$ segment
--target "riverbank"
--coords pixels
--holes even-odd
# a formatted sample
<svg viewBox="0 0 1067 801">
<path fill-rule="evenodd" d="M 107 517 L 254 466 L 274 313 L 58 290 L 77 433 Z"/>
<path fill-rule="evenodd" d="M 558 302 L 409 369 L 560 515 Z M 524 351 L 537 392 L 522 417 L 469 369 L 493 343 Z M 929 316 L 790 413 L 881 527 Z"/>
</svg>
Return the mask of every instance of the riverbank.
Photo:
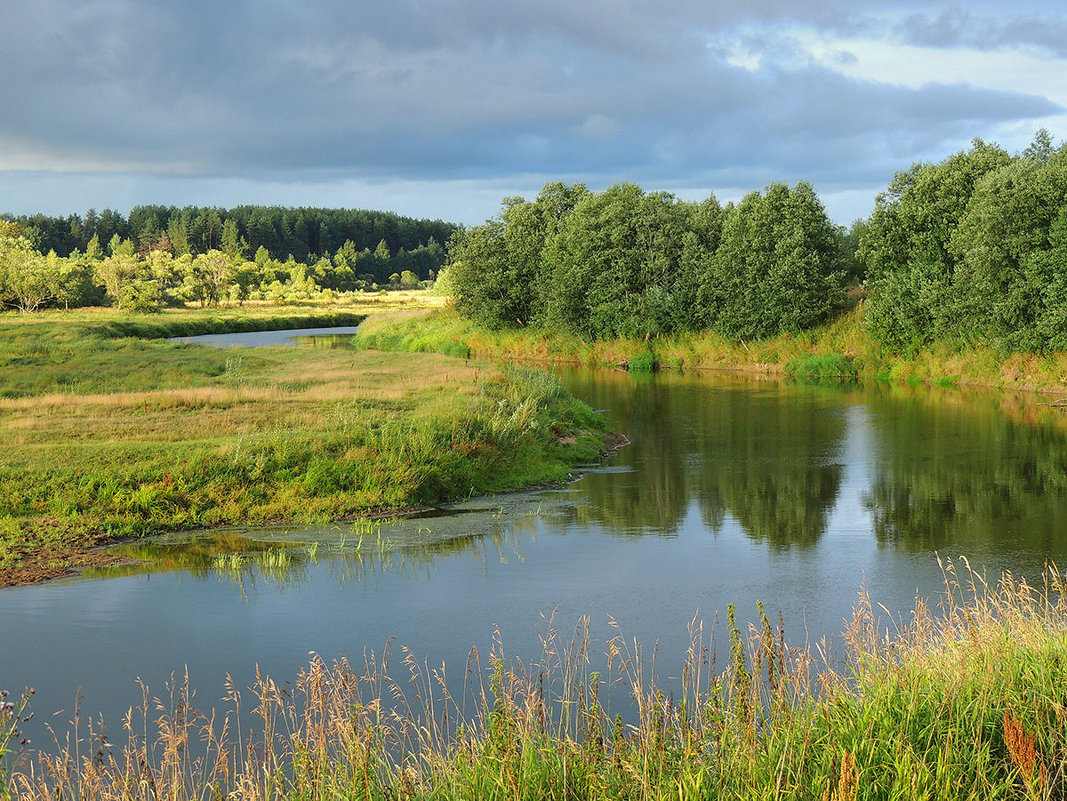
<svg viewBox="0 0 1067 801">
<path fill-rule="evenodd" d="M 529 329 L 488 331 L 448 310 L 401 310 L 371 317 L 362 327 L 356 341 L 359 346 L 384 350 L 435 352 L 492 359 L 621 367 L 633 370 L 670 369 L 725 370 L 805 376 L 813 378 L 883 380 L 949 386 L 980 386 L 1067 396 L 1067 353 L 1039 354 L 1000 353 L 991 348 L 969 347 L 964 343 L 940 342 L 912 355 L 893 354 L 875 345 L 863 330 L 861 305 L 831 322 L 804 333 L 750 342 L 731 342 L 711 333 L 677 335 L 644 341 L 623 339 L 588 341 L 562 333 Z"/>
<path fill-rule="evenodd" d="M 1010 576 L 989 583 L 962 563 L 944 565 L 945 586 L 935 609 L 918 601 L 912 616 L 887 634 L 876 603 L 862 594 L 845 631 L 843 660 L 830 663 L 817 646 L 792 647 L 781 628 L 757 605 L 758 623 L 751 632 L 738 631 L 731 606 L 724 629 L 708 636 L 698 619 L 690 625 L 691 644 L 675 681 L 657 676 L 655 649 L 618 636 L 604 644 L 591 643 L 586 621 L 571 632 L 546 631 L 543 658 L 524 667 L 498 646 L 482 661 L 474 651 L 465 671 L 464 698 L 451 696 L 439 672 L 409 656 L 396 676 L 373 655 L 357 664 L 314 657 L 291 686 L 263 676 L 244 695 L 234 688 L 215 713 L 195 709 L 191 687 L 179 681 L 164 704 L 132 709 L 128 743 L 106 743 L 84 727 L 67 746 L 29 755 L 9 769 L 18 738 L 0 724 L 0 793 L 23 799 L 74 797 L 104 801 L 129 797 L 300 799 L 351 798 L 797 799 L 924 798 L 1054 799 L 1067 792 L 1067 608 L 1062 577 L 1050 569 L 1032 586 Z M 611 713 L 610 692 L 631 694 L 637 717 L 623 722 Z M 242 711 L 254 707 L 256 724 L 234 740 L 235 729 Z M 608 666 L 602 674 L 590 668 L 590 651 L 605 646 Z M 204 758 L 191 759 L 187 745 L 200 743 Z M 712 660 L 717 636 L 724 659 Z"/>
<path fill-rule="evenodd" d="M 278 328 L 282 325 L 336 325 L 359 321 L 378 297 L 362 305 L 175 310 L 140 318 L 105 309 L 0 317 L 0 586 L 54 577 L 75 566 L 111 558 L 94 550 L 99 544 L 166 531 L 245 523 L 317 523 L 565 479 L 573 466 L 601 455 L 607 436 L 600 418 L 543 372 L 493 366 L 434 354 L 406 354 L 278 348 L 228 350 L 164 341 L 162 336 Z"/>
</svg>

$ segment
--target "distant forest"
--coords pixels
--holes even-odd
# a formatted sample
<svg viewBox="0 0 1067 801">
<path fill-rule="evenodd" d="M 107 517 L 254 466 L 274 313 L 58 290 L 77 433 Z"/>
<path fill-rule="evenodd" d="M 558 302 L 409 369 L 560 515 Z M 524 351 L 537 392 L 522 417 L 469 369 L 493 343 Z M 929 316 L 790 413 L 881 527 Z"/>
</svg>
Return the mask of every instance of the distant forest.
<svg viewBox="0 0 1067 801">
<path fill-rule="evenodd" d="M 213 249 L 252 259 L 262 247 L 272 259 L 283 262 L 290 259 L 310 265 L 322 258 L 332 258 L 339 250 L 372 253 L 384 242 L 393 262 L 368 265 L 380 270 L 359 270 L 374 275 L 374 282 L 385 283 L 390 273 L 410 269 L 425 280 L 430 270 L 438 271 L 445 261 L 444 246 L 458 226 L 439 220 L 414 219 L 388 212 L 348 209 L 241 206 L 229 210 L 211 207 L 145 205 L 133 207 L 128 217 L 109 209 L 99 212 L 91 209 L 84 215 L 50 216 L 41 214 L 3 217 L 16 224 L 37 251 L 66 257 L 74 252 L 89 253 L 93 238 L 104 247 L 115 237 L 132 242 L 136 252 L 145 255 L 153 251 L 166 251 L 175 256 L 206 254 Z M 432 254 L 425 251 L 433 242 L 439 246 Z"/>
<path fill-rule="evenodd" d="M 713 195 L 698 203 L 623 183 L 595 193 L 581 184 L 548 183 L 534 200 L 505 198 L 498 216 L 471 228 L 368 211 L 246 206 L 230 210 L 140 206 L 126 218 L 112 211 L 56 219 L 42 215 L 0 221 L 0 308 L 69 307 L 105 303 L 140 311 L 193 302 L 206 305 L 251 300 L 282 301 L 392 288 L 415 288 L 440 276 L 459 313 L 493 329 L 527 327 L 567 331 L 584 339 L 641 338 L 709 330 L 735 342 L 809 330 L 860 303 L 862 326 L 875 342 L 896 353 L 913 353 L 938 340 L 963 349 L 989 345 L 1006 351 L 1067 351 L 1067 144 L 1056 147 L 1043 129 L 1023 152 L 1014 154 L 980 140 L 937 163 L 917 163 L 899 172 L 875 200 L 874 213 L 846 229 L 831 222 L 811 184 L 773 184 L 722 206 Z"/>
<path fill-rule="evenodd" d="M 25 312 L 52 305 L 68 308 L 104 303 L 133 311 L 158 311 L 165 307 L 191 303 L 206 305 L 250 300 L 291 301 L 353 292 L 418 288 L 434 280 L 446 262 L 446 243 L 459 227 L 439 220 L 418 220 L 380 211 L 244 206 L 229 210 L 195 207 L 138 206 L 126 217 L 111 210 L 64 217 L 43 216 L 0 217 L 0 308 L 9 307 Z"/>
</svg>

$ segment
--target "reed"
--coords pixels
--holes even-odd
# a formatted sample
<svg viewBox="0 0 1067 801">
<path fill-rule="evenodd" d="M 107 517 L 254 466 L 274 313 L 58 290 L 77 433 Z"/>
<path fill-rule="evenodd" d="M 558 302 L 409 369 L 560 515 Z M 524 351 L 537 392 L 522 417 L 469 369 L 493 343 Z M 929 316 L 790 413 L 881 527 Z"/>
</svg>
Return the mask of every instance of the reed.
<svg viewBox="0 0 1067 801">
<path fill-rule="evenodd" d="M 598 657 L 585 619 L 566 635 L 549 618 L 540 658 L 527 664 L 504 653 L 499 635 L 485 658 L 473 649 L 457 685 L 404 648 L 366 655 L 360 663 L 314 657 L 290 688 L 262 675 L 247 691 L 230 685 L 224 712 L 198 713 L 187 678 L 173 682 L 160 699 L 143 690 L 140 708 L 123 722 L 129 739 L 124 746 L 105 744 L 93 729 L 75 733 L 57 752 L 26 754 L 7 778 L 6 792 L 25 799 L 139 799 L 634 798 L 828 799 L 909 798 L 1055 799 L 1067 792 L 1067 610 L 1060 573 L 1050 568 L 1037 588 L 1006 573 L 992 586 L 963 562 L 943 564 L 945 587 L 937 609 L 918 601 L 911 617 L 887 631 L 868 596 L 862 594 L 844 636 L 846 663 L 830 664 L 823 649 L 789 646 L 782 627 L 757 606 L 757 622 L 742 632 L 728 613 L 722 664 L 717 664 L 714 636 L 695 618 L 677 679 L 662 685 L 660 655 L 616 633 Z M 611 713 L 612 697 L 627 695 L 634 711 L 627 720 Z"/>
</svg>

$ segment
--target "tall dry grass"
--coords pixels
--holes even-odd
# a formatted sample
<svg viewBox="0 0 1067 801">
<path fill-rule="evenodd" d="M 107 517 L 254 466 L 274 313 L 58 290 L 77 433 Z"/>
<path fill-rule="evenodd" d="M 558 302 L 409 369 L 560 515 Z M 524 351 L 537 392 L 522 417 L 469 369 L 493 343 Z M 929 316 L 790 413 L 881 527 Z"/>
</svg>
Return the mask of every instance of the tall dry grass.
<svg viewBox="0 0 1067 801">
<path fill-rule="evenodd" d="M 126 744 L 112 745 L 92 725 L 74 733 L 54 753 L 25 754 L 8 779 L 7 793 L 24 799 L 631 798 L 759 798 L 850 799 L 894 798 L 1057 799 L 1067 790 L 1067 610 L 1060 573 L 1050 568 L 1037 588 L 1006 574 L 991 585 L 962 562 L 944 564 L 945 588 L 936 609 L 918 601 L 910 619 L 894 623 L 863 595 L 843 636 L 848 660 L 831 666 L 821 648 L 794 648 L 760 606 L 757 623 L 742 633 L 729 610 L 721 651 L 697 618 L 690 623 L 691 642 L 675 681 L 662 685 L 660 655 L 616 634 L 597 659 L 586 620 L 566 637 L 549 620 L 540 659 L 527 664 L 507 656 L 498 639 L 485 658 L 473 649 L 458 684 L 407 650 L 368 655 L 358 664 L 314 658 L 291 686 L 261 675 L 247 691 L 230 684 L 225 712 L 198 713 L 187 681 L 175 681 L 161 699 L 144 690 L 139 707 L 124 720 Z M 609 694 L 626 695 L 635 709 L 629 721 L 611 714 Z"/>
</svg>

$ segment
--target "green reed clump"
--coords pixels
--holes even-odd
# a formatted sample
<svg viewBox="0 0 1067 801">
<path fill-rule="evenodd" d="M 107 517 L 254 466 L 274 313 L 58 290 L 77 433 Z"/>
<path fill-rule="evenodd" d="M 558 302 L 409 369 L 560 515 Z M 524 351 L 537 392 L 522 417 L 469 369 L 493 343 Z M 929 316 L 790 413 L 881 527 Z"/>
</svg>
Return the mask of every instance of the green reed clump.
<svg viewBox="0 0 1067 801">
<path fill-rule="evenodd" d="M 616 634 L 602 657 L 595 656 L 586 619 L 567 638 L 549 621 L 540 658 L 528 663 L 506 656 L 498 636 L 485 661 L 472 649 L 458 693 L 442 667 L 432 668 L 405 649 L 366 655 L 360 663 L 313 658 L 290 688 L 262 675 L 247 692 L 230 685 L 226 711 L 200 714 L 187 681 L 173 683 L 162 700 L 143 694 L 142 705 L 124 721 L 128 744 L 107 746 L 93 730 L 78 733 L 60 754 L 40 753 L 12 773 L 9 784 L 19 798 L 138 799 L 634 798 L 827 799 L 907 798 L 1058 799 L 1067 791 L 1067 614 L 1061 576 L 1050 569 L 1040 591 L 1006 574 L 994 585 L 951 563 L 945 566 L 946 589 L 936 612 L 919 601 L 910 620 L 886 634 L 867 596 L 861 596 L 845 636 L 847 663 L 831 665 L 819 648 L 793 648 L 762 608 L 747 632 L 728 614 L 728 657 L 719 669 L 713 642 L 696 618 L 690 624 L 691 643 L 675 680 L 659 685 L 659 655 Z M 611 712 L 611 695 L 626 694 L 635 711 L 628 721 Z M 256 731 L 241 730 L 241 710 L 253 706 Z"/>
<path fill-rule="evenodd" d="M 650 351 L 635 354 L 628 359 L 627 364 L 628 371 L 632 373 L 651 373 L 656 371 L 657 365 L 655 354 Z"/>
<path fill-rule="evenodd" d="M 784 373 L 792 379 L 806 383 L 833 382 L 853 382 L 858 380 L 859 374 L 853 358 L 836 353 L 827 354 L 812 354 L 795 359 L 787 363 L 784 368 Z"/>
</svg>

